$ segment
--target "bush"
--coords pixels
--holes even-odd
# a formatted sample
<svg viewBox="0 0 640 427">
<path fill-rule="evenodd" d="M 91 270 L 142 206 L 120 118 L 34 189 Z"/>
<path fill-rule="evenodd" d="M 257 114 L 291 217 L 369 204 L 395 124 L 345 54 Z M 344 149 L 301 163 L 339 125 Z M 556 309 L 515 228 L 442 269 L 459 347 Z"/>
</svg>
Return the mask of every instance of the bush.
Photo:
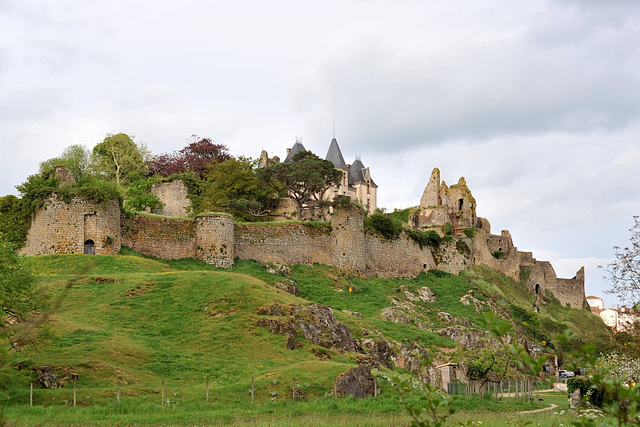
<svg viewBox="0 0 640 427">
<path fill-rule="evenodd" d="M 365 227 L 375 230 L 388 240 L 396 238 L 400 233 L 401 229 L 393 220 L 386 215 L 380 212 L 376 212 L 365 219 L 364 224 Z"/>
<path fill-rule="evenodd" d="M 463 230 L 463 232 L 467 237 L 472 238 L 474 237 L 477 231 L 478 230 L 474 227 L 470 227 L 472 228 L 467 228 Z"/>
<path fill-rule="evenodd" d="M 430 230 L 425 232 L 413 229 L 409 229 L 404 231 L 408 236 L 418 244 L 421 249 L 427 246 L 436 249 L 440 246 L 441 238 L 437 232 Z"/>
</svg>

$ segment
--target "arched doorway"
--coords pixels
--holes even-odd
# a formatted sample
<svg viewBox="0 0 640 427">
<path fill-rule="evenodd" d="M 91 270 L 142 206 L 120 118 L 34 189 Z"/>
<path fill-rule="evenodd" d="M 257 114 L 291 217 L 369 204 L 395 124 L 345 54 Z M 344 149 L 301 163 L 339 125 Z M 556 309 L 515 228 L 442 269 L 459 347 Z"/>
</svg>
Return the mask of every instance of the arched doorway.
<svg viewBox="0 0 640 427">
<path fill-rule="evenodd" d="M 536 295 L 540 293 L 540 284 L 536 283 L 535 286 L 535 293 Z"/>
<path fill-rule="evenodd" d="M 86 240 L 84 244 L 84 254 L 95 255 L 95 244 L 93 240 L 89 239 L 90 240 Z"/>
</svg>

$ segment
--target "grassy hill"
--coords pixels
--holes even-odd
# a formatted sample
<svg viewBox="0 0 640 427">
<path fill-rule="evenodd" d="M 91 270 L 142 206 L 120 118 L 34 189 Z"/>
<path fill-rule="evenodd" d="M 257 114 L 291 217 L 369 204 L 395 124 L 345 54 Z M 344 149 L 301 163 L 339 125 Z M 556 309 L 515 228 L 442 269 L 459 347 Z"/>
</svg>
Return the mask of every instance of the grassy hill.
<svg viewBox="0 0 640 427">
<path fill-rule="evenodd" d="M 267 327 L 258 326 L 260 309 L 276 303 L 284 307 L 303 307 L 312 302 L 331 306 L 338 320 L 348 326 L 355 339 L 383 338 L 396 346 L 413 342 L 427 349 L 432 359 L 446 362 L 460 346 L 437 332 L 448 325 L 439 312 L 458 318 L 470 319 L 473 326 L 484 330 L 483 312 L 489 310 L 514 321 L 520 334 L 536 342 L 547 341 L 562 360 L 571 361 L 571 354 L 585 343 L 596 343 L 602 348 L 614 346 L 610 331 L 590 312 L 563 307 L 550 295 L 538 313 L 531 312 L 533 297 L 518 283 L 487 268 L 476 267 L 456 277 L 435 270 L 412 279 L 361 279 L 323 265 L 298 265 L 285 272 L 253 261 L 238 261 L 232 270 L 220 270 L 195 260 L 164 261 L 128 254 L 114 257 L 96 257 L 81 255 L 55 255 L 29 258 L 31 264 L 54 298 L 62 301 L 49 320 L 46 337 L 35 347 L 28 349 L 22 362 L 25 366 L 52 366 L 56 374 L 69 384 L 61 390 L 37 390 L 37 405 L 55 406 L 72 401 L 71 376 L 78 374 L 79 406 L 113 406 L 119 384 L 128 404 L 139 408 L 123 422 L 144 422 L 143 411 L 157 410 L 163 380 L 169 401 L 186 408 L 204 404 L 205 382 L 209 380 L 211 399 L 220 407 L 217 420 L 234 419 L 233 411 L 222 408 L 242 407 L 245 413 L 267 413 L 275 402 L 290 402 L 293 377 L 299 394 L 309 401 L 329 394 L 336 376 L 356 366 L 362 355 L 325 348 L 299 336 L 301 347 L 288 351 L 286 335 L 272 334 Z M 308 411 L 325 413 L 376 412 L 384 414 L 382 424 L 405 418 L 392 398 L 369 401 L 349 399 L 317 400 Z M 298 298 L 274 286 L 285 279 L 294 280 L 299 286 Z M 8 407 L 29 401 L 27 387 L 8 397 Z M 426 286 L 437 296 L 437 302 L 424 302 L 413 298 Z M 381 310 L 392 307 L 404 323 L 383 318 Z M 570 329 L 575 335 L 567 342 L 556 341 L 554 335 Z M 198 417 L 183 419 L 179 414 L 162 422 L 198 423 Z M 252 377 L 255 381 L 255 407 L 247 407 Z M 121 420 L 117 415 L 125 406 L 104 417 L 105 422 Z M 38 419 L 37 411 L 19 414 L 22 420 Z M 384 395 L 390 387 L 381 383 Z"/>
</svg>

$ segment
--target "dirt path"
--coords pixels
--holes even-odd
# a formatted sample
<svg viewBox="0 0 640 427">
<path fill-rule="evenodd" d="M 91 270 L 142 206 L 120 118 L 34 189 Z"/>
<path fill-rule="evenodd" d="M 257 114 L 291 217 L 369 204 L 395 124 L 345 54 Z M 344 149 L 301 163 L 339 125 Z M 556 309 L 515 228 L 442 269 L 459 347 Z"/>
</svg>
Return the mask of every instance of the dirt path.
<svg viewBox="0 0 640 427">
<path fill-rule="evenodd" d="M 547 411 L 558 407 L 558 405 L 552 403 L 549 407 L 533 410 L 525 411 L 521 411 L 517 413 L 521 414 L 529 414 Z"/>
</svg>

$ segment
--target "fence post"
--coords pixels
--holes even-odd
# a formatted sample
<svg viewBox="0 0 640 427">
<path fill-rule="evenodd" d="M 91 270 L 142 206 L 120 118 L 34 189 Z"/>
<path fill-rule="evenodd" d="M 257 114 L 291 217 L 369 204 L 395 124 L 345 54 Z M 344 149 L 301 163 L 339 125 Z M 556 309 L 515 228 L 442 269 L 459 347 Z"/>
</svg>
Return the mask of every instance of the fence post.
<svg viewBox="0 0 640 427">
<path fill-rule="evenodd" d="M 374 397 L 377 397 L 377 380 L 378 379 L 374 378 Z"/>
<path fill-rule="evenodd" d="M 33 383 L 31 383 L 30 388 L 30 407 L 34 406 L 33 405 Z"/>
<path fill-rule="evenodd" d="M 206 381 L 206 402 L 208 405 L 209 401 L 209 379 L 207 376 Z"/>
<path fill-rule="evenodd" d="M 73 406 L 75 409 L 76 405 L 77 389 L 77 385 L 76 381 L 74 381 L 73 398 Z"/>
<path fill-rule="evenodd" d="M 162 402 L 162 407 L 166 406 L 165 405 L 165 381 L 163 378 L 162 380 L 161 396 Z"/>
<path fill-rule="evenodd" d="M 254 377 L 252 377 L 251 382 L 251 404 L 253 407 L 254 403 L 255 390 L 254 385 Z"/>
<path fill-rule="evenodd" d="M 119 406 L 120 402 L 121 391 L 120 388 L 120 384 L 118 381 L 117 388 L 117 403 Z"/>
<path fill-rule="evenodd" d="M 295 377 L 293 377 L 293 391 L 292 393 L 293 399 L 294 402 L 296 398 L 296 392 L 295 381 Z"/>
</svg>

